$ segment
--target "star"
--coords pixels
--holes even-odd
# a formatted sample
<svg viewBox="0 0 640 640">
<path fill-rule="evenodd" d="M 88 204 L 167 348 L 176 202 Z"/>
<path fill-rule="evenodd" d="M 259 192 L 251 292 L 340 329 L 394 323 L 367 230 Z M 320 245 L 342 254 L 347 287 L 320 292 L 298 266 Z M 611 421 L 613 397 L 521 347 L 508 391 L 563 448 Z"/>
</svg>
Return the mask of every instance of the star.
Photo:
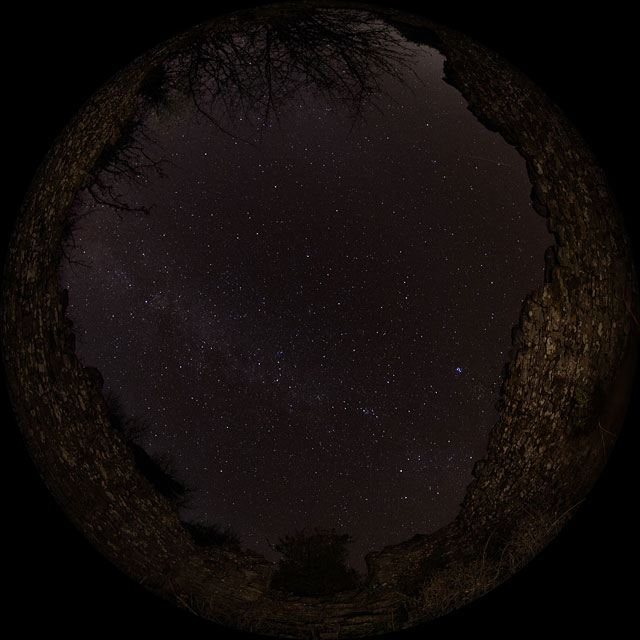
<svg viewBox="0 0 640 640">
<path fill-rule="evenodd" d="M 545 248 L 553 242 L 542 219 L 530 207 L 531 187 L 523 158 L 496 133 L 486 129 L 472 114 L 456 89 L 443 81 L 444 56 L 428 46 L 408 41 L 388 24 L 383 28 L 398 57 L 399 76 L 383 68 L 377 88 L 360 107 L 365 117 L 354 121 L 351 96 L 336 92 L 319 101 L 311 84 L 282 82 L 277 127 L 251 108 L 230 122 L 221 102 L 204 118 L 188 94 L 161 118 L 144 113 L 144 153 L 162 165 L 162 173 L 140 167 L 139 177 L 112 182 L 118 201 L 149 209 L 147 214 L 93 201 L 87 192 L 77 200 L 75 214 L 83 217 L 70 258 L 91 259 L 90 269 L 78 270 L 62 262 L 59 285 L 70 290 L 68 316 L 83 329 L 76 351 L 83 362 L 101 370 L 106 392 L 116 395 L 133 422 L 145 426 L 141 442 L 155 455 L 169 459 L 180 481 L 193 490 L 181 517 L 231 526 L 247 545 L 272 559 L 273 551 L 266 542 L 307 526 L 339 526 L 354 537 L 351 562 L 362 571 L 365 553 L 437 529 L 453 519 L 496 418 L 497 387 L 482 395 L 456 378 L 493 382 L 502 370 L 523 297 L 542 282 Z M 245 138 L 247 123 L 260 122 L 259 134 Z M 260 50 L 247 50 L 257 66 L 265 62 Z"/>
</svg>

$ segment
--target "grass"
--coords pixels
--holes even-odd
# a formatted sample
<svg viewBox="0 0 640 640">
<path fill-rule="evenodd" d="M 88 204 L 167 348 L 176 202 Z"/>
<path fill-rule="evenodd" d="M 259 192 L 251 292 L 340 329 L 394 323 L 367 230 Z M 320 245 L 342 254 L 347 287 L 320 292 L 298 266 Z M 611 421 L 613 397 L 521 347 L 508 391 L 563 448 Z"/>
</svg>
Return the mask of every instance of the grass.
<svg viewBox="0 0 640 640">
<path fill-rule="evenodd" d="M 487 537 L 481 554 L 473 559 L 450 563 L 427 575 L 416 592 L 407 596 L 404 603 L 408 627 L 440 617 L 449 613 L 485 594 L 505 581 L 529 562 L 555 537 L 582 501 L 559 513 L 524 512 L 523 516 L 511 530 L 508 541 L 503 539 L 493 533 Z"/>
</svg>

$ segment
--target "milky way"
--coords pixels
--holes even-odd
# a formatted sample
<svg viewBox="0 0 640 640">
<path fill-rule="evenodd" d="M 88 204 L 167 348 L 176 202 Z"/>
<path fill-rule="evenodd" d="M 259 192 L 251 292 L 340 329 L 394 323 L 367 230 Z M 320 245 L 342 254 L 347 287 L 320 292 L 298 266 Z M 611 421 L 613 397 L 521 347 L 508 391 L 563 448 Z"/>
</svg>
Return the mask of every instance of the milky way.
<svg viewBox="0 0 640 640">
<path fill-rule="evenodd" d="M 181 513 L 184 520 L 217 523 L 239 532 L 244 545 L 276 559 L 268 543 L 305 526 L 331 528 L 353 535 L 352 562 L 361 569 L 364 553 L 441 527 L 453 519 L 498 415 L 495 408 L 513 325 L 517 323 L 523 298 L 543 281 L 544 251 L 553 241 L 542 218 L 533 211 L 524 159 L 497 134 L 478 123 L 459 92 L 443 80 L 443 56 L 427 46 L 409 43 L 391 28 L 375 21 L 395 43 L 404 60 L 379 75 L 374 92 L 355 117 L 352 105 L 302 83 L 284 93 L 274 116 L 252 108 L 203 115 L 187 100 L 176 99 L 171 107 L 145 112 L 145 154 L 162 160 L 162 176 L 140 165 L 136 179 L 112 180 L 120 201 L 150 212 L 119 211 L 81 191 L 73 208 L 82 217 L 75 234 L 76 247 L 61 264 L 60 285 L 69 289 L 68 316 L 76 323 L 77 353 L 85 364 L 96 366 L 128 414 L 146 422 L 143 445 L 153 455 L 169 458 L 179 478 L 194 491 Z"/>
</svg>

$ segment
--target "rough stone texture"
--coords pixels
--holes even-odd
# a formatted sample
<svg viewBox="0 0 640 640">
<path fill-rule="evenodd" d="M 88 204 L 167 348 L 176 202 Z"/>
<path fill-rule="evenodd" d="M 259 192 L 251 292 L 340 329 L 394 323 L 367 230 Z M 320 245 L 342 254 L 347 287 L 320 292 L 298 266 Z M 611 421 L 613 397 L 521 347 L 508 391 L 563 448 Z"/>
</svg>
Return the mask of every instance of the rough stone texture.
<svg viewBox="0 0 640 640">
<path fill-rule="evenodd" d="M 104 147 L 114 143 L 133 110 L 136 93 L 149 70 L 184 41 L 178 37 L 139 59 L 96 94 L 63 132 L 47 156 L 26 197 L 5 268 L 2 335 L 4 359 L 12 402 L 29 450 L 48 487 L 73 522 L 108 559 L 152 591 L 204 617 L 247 630 L 290 637 L 333 638 L 381 633 L 433 618 L 478 596 L 508 577 L 547 543 L 586 495 L 599 474 L 621 426 L 637 354 L 637 331 L 629 310 L 638 315 L 638 289 L 629 242 L 604 177 L 581 140 L 556 107 L 528 81 L 487 50 L 459 34 L 423 20 L 378 11 L 409 38 L 438 47 L 446 57 L 446 78 L 464 94 L 474 115 L 516 147 L 527 161 L 535 209 L 546 217 L 557 242 L 546 254 L 546 281 L 525 299 L 505 374 L 499 419 L 491 433 L 486 456 L 477 463 L 458 518 L 446 528 L 368 556 L 369 580 L 363 589 L 320 598 L 293 597 L 268 590 L 271 567 L 260 555 L 223 548 L 204 549 L 194 545 L 172 505 L 159 495 L 135 467 L 132 452 L 108 423 L 98 370 L 84 369 L 74 353 L 73 327 L 64 317 L 65 302 L 56 285 L 62 230 L 66 213 Z"/>
</svg>

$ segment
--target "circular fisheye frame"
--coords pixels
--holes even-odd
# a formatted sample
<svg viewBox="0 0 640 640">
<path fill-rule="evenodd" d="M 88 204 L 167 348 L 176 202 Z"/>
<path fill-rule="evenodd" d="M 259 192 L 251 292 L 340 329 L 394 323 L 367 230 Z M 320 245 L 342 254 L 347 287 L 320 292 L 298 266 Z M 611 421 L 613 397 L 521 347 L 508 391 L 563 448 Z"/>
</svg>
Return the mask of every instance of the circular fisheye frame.
<svg viewBox="0 0 640 640">
<path fill-rule="evenodd" d="M 11 238 L 3 277 L 2 342 L 9 397 L 30 457 L 64 516 L 116 570 L 189 618 L 256 635 L 303 638 L 367 637 L 432 624 L 505 583 L 544 549 L 579 510 L 606 465 L 627 416 L 637 360 L 638 290 L 631 240 L 603 170 L 563 112 L 528 78 L 476 40 L 424 17 L 373 4 L 307 2 L 265 5 L 224 14 L 169 39 L 137 58 L 97 91 L 56 139 L 29 188 Z"/>
</svg>

